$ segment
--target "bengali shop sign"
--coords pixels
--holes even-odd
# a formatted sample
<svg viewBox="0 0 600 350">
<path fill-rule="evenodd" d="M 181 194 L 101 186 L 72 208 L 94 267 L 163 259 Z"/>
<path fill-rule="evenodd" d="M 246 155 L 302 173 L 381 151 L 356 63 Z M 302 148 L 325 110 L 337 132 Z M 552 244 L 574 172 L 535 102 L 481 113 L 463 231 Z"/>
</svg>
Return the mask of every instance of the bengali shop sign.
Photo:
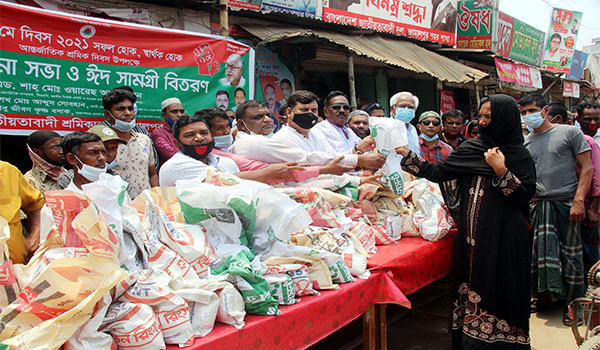
<svg viewBox="0 0 600 350">
<path fill-rule="evenodd" d="M 455 105 L 453 93 L 452 91 L 444 90 L 440 90 L 440 110 L 442 114 L 448 111 L 455 109 Z"/>
<path fill-rule="evenodd" d="M 0 134 L 28 134 L 31 130 L 48 129 L 64 132 L 87 129 L 103 119 L 102 96 L 114 87 L 126 85 L 132 87 L 138 97 L 138 124 L 151 131 L 162 124 L 160 116 L 160 102 L 169 97 L 179 97 L 187 111 L 193 111 L 216 104 L 216 93 L 224 91 L 231 97 L 236 89 L 243 88 L 251 99 L 254 94 L 254 51 L 241 43 L 217 37 L 65 14 L 4 3 L 0 4 Z M 233 107 L 234 102 L 232 97 L 227 103 Z"/>
<path fill-rule="evenodd" d="M 568 97 L 580 98 L 580 87 L 578 83 L 576 83 L 568 81 L 563 81 L 563 96 Z"/>
<path fill-rule="evenodd" d="M 295 14 L 297 16 L 314 18 L 315 17 L 318 4 L 318 0 L 229 0 L 228 5 L 234 9 L 241 9 L 265 12 L 265 13 L 274 12 L 283 12 Z"/>
<path fill-rule="evenodd" d="M 496 46 L 494 51 L 500 56 L 514 59 L 535 66 L 539 66 L 541 58 L 544 37 L 544 33 L 519 20 L 499 11 L 495 35 Z"/>
<path fill-rule="evenodd" d="M 565 9 L 553 8 L 551 20 L 547 36 L 545 50 L 542 65 L 543 69 L 554 72 L 563 73 L 568 73 L 571 65 L 579 28 L 581 23 L 582 13 Z"/>
<path fill-rule="evenodd" d="M 495 63 L 499 80 L 509 82 L 516 83 L 521 85 L 534 87 L 538 88 L 542 88 L 542 83 L 540 71 L 534 68 L 520 64 L 513 63 L 496 57 L 494 57 Z"/>
<path fill-rule="evenodd" d="M 323 4 L 323 10 L 322 17 L 325 22 L 338 23 L 371 30 L 390 33 L 407 37 L 449 45 L 455 45 L 456 5 L 456 0 L 444 1 L 434 6 L 430 0 L 325 0 Z"/>
<path fill-rule="evenodd" d="M 492 50 L 492 33 L 495 1 L 461 0 L 458 3 L 457 32 L 456 47 L 460 49 L 479 49 Z"/>
</svg>

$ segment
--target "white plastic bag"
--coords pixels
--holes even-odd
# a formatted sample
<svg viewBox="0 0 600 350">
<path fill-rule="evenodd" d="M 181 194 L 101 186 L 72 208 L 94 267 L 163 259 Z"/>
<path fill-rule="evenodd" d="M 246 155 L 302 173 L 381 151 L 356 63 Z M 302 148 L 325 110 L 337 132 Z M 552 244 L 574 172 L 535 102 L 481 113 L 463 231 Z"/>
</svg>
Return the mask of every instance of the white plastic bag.
<svg viewBox="0 0 600 350">
<path fill-rule="evenodd" d="M 413 221 L 424 239 L 431 241 L 436 241 L 443 238 L 450 231 L 452 224 L 450 216 L 444 208 L 444 203 L 437 184 L 424 180 L 420 180 L 414 187 L 412 197 L 413 202 L 416 208 L 416 211 L 413 217 Z"/>
<path fill-rule="evenodd" d="M 144 304 L 138 304 L 125 301 L 119 301 L 112 304 L 109 308 L 100 330 L 108 332 L 112 335 L 120 348 L 126 348 L 135 347 L 146 350 L 162 350 L 166 348 L 161 331 L 160 324 L 151 306 Z"/>
<path fill-rule="evenodd" d="M 382 154 L 386 155 L 386 161 L 380 171 L 382 175 L 379 181 L 387 188 L 391 190 L 397 195 L 401 195 L 404 190 L 403 177 L 403 173 L 400 162 L 401 158 L 395 151 L 396 148 L 408 144 L 407 139 L 406 127 L 403 123 L 397 120 L 389 118 L 378 118 L 370 117 L 369 123 L 371 134 L 376 143 L 377 151 Z"/>
</svg>

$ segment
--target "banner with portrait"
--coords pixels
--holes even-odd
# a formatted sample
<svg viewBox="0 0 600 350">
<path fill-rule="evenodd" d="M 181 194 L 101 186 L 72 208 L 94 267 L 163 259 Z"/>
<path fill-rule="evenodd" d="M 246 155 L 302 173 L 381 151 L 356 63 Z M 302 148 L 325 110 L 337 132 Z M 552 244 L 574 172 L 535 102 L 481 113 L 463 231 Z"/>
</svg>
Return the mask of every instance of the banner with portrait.
<svg viewBox="0 0 600 350">
<path fill-rule="evenodd" d="M 261 90 L 257 92 L 257 99 L 261 92 L 263 99 L 272 114 L 277 115 L 280 107 L 295 90 L 295 85 L 294 76 L 284 63 L 280 60 L 278 55 L 264 47 L 261 47 L 256 50 L 256 57 L 257 73 L 260 82 L 256 88 Z"/>
<path fill-rule="evenodd" d="M 117 86 L 130 86 L 137 96 L 138 124 L 150 131 L 162 125 L 160 102 L 166 98 L 178 97 L 189 112 L 217 104 L 217 97 L 227 95 L 227 101 L 221 101 L 221 107 L 228 108 L 234 106 L 233 95 L 236 89 L 243 88 L 247 98 L 254 98 L 254 49 L 233 40 L 220 37 L 112 21 L 44 10 L 0 2 L 0 111 L 0 134 L 29 134 L 32 130 L 48 129 L 63 133 L 87 129 L 104 119 L 102 100 L 104 94 Z"/>
<path fill-rule="evenodd" d="M 455 32 L 457 11 L 457 0 L 324 0 L 322 16 L 325 22 L 338 23 L 371 30 L 390 33 L 422 40 L 453 46 L 456 38 Z"/>
<path fill-rule="evenodd" d="M 543 57 L 542 68 L 552 72 L 565 73 L 569 72 L 575 50 L 575 45 L 579 29 L 581 24 L 582 12 L 573 11 L 564 9 L 553 8 L 552 16 L 547 35 L 545 49 Z"/>
</svg>

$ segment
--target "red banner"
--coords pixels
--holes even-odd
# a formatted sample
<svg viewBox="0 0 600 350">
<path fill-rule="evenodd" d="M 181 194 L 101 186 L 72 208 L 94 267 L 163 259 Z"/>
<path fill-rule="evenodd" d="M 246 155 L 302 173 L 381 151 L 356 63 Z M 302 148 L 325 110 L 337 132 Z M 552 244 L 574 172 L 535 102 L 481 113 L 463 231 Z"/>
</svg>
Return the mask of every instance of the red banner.
<svg viewBox="0 0 600 350">
<path fill-rule="evenodd" d="M 580 96 L 580 87 L 578 83 L 571 82 L 567 80 L 563 81 L 563 96 L 568 97 L 572 97 L 579 98 Z"/>
<path fill-rule="evenodd" d="M 537 69 L 520 64 L 514 63 L 494 57 L 495 63 L 499 80 L 521 84 L 521 85 L 542 88 L 541 74 Z"/>
<path fill-rule="evenodd" d="M 440 90 L 440 110 L 442 114 L 450 110 L 456 109 L 455 108 L 455 104 L 453 96 L 453 92 L 445 90 Z"/>
</svg>

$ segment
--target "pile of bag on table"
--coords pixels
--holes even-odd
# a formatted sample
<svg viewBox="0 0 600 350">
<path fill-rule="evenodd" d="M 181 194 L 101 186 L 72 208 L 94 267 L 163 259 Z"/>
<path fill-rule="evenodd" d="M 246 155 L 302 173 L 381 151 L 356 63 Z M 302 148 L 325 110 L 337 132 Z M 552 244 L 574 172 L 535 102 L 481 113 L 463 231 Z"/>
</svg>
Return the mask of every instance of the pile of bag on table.
<svg viewBox="0 0 600 350">
<path fill-rule="evenodd" d="M 423 181 L 408 182 L 403 198 L 369 184 L 358 186 L 353 177 L 324 177 L 298 187 L 275 188 L 220 172 L 210 172 L 205 182 L 179 181 L 176 188 L 155 188 L 144 192 L 132 202 L 126 194 L 126 183 L 117 177 L 104 173 L 98 181 L 83 186 L 83 194 L 66 191 L 45 192 L 46 204 L 42 211 L 40 247 L 27 265 L 11 265 L 5 243 L 10 234 L 6 221 L 0 221 L 0 261 L 3 277 L 0 281 L 0 346 L 25 349 L 64 349 L 132 347 L 147 349 L 165 349 L 165 344 L 192 345 L 194 338 L 208 335 L 216 321 L 243 328 L 245 314 L 276 315 L 280 313 L 278 306 L 298 303 L 301 296 L 318 295 L 318 290 L 337 289 L 339 283 L 353 282 L 355 277 L 368 277 L 366 256 L 376 251 L 376 244 L 392 244 L 404 234 L 422 235 L 426 238 L 441 238 L 449 228 L 449 217 L 445 212 L 439 191 L 430 183 Z M 439 223 L 434 237 L 432 217 Z"/>
</svg>

